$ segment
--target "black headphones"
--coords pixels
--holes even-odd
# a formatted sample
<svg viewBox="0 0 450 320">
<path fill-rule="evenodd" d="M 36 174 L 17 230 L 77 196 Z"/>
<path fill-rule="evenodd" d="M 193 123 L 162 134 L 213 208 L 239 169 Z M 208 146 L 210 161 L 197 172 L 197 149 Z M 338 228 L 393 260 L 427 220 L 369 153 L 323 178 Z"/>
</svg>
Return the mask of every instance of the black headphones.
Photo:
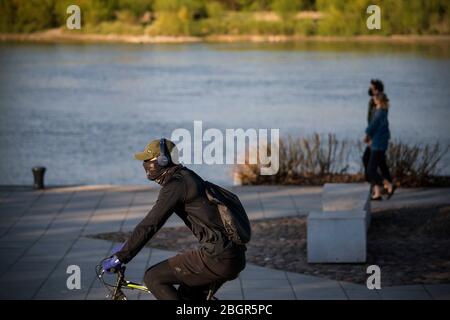
<svg viewBox="0 0 450 320">
<path fill-rule="evenodd" d="M 161 167 L 165 167 L 168 166 L 171 161 L 170 158 L 166 145 L 166 140 L 165 138 L 161 138 L 160 141 L 160 153 L 158 157 L 157 158 L 157 162 Z"/>
</svg>

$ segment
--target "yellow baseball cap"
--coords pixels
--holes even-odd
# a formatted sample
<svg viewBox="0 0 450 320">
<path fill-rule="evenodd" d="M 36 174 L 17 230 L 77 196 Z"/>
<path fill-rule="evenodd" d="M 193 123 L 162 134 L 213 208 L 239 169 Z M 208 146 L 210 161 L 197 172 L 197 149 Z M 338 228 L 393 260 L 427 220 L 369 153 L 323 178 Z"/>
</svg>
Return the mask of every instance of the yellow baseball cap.
<svg viewBox="0 0 450 320">
<path fill-rule="evenodd" d="M 151 141 L 145 148 L 143 152 L 139 152 L 134 154 L 135 159 L 138 160 L 143 161 L 153 159 L 159 156 L 160 154 L 160 141 L 161 140 L 158 139 Z M 175 144 L 171 141 L 167 139 L 165 139 L 166 148 L 170 154 L 175 147 Z"/>
</svg>

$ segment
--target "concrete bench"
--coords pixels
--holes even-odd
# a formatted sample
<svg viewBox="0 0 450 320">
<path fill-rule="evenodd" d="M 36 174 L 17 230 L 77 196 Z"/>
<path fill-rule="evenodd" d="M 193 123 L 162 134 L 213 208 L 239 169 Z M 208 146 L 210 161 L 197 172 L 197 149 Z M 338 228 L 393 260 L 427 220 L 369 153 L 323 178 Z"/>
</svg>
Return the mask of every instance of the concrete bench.
<svg viewBox="0 0 450 320">
<path fill-rule="evenodd" d="M 325 184 L 322 193 L 322 211 L 312 212 L 308 215 L 307 224 L 307 255 L 309 263 L 361 263 L 366 261 L 367 232 L 370 222 L 370 186 L 367 184 Z"/>
</svg>

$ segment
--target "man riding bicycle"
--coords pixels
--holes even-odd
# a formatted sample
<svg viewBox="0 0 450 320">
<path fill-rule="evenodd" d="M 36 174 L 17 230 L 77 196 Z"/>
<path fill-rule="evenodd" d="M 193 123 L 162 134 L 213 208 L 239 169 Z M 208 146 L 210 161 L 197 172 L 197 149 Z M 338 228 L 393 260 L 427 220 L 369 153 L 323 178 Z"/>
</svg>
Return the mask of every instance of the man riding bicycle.
<svg viewBox="0 0 450 320">
<path fill-rule="evenodd" d="M 171 159 L 176 157 L 176 149 L 174 143 L 166 139 L 150 141 L 143 152 L 135 153 L 135 159 L 142 161 L 148 179 L 156 182 L 162 186 L 156 203 L 144 219 L 137 225 L 120 251 L 116 252 L 114 256 L 104 261 L 102 266 L 105 271 L 117 270 L 135 257 L 138 253 L 163 225 L 174 212 L 180 217 L 199 241 L 200 245 L 199 249 L 186 252 L 163 261 L 149 268 L 145 273 L 144 281 L 149 290 L 157 299 L 178 300 L 186 299 L 191 300 L 198 300 L 205 299 L 209 289 L 214 285 L 215 291 L 225 282 L 236 278 L 245 267 L 245 256 L 246 246 L 230 240 L 220 216 L 217 205 L 209 201 L 205 191 L 205 181 L 194 172 L 179 164 L 175 164 Z M 178 290 L 174 285 L 179 285 Z"/>
</svg>

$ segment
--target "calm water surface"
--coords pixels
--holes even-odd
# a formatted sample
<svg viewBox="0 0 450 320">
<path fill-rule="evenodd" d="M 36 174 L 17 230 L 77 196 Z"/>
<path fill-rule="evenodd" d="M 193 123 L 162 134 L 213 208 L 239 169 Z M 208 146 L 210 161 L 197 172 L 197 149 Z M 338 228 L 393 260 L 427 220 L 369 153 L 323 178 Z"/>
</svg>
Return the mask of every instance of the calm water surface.
<svg viewBox="0 0 450 320">
<path fill-rule="evenodd" d="M 433 46 L 372 44 L 238 44 L 146 45 L 24 44 L 0 43 L 0 185 L 32 184 L 31 166 L 42 165 L 47 167 L 46 182 L 53 185 L 74 184 L 141 184 L 146 182 L 141 164 L 132 158 L 133 152 L 141 150 L 150 139 L 171 135 L 175 128 L 193 129 L 193 120 L 203 120 L 203 128 L 279 128 L 282 136 L 332 132 L 343 138 L 360 139 L 366 124 L 368 79 L 377 77 L 384 80 L 391 103 L 389 115 L 393 138 L 407 142 L 440 142 L 449 145 L 450 93 L 450 49 L 448 45 Z M 230 166 L 191 165 L 208 179 L 225 184 L 231 184 Z M 443 162 L 450 163 L 449 156 Z"/>
</svg>

